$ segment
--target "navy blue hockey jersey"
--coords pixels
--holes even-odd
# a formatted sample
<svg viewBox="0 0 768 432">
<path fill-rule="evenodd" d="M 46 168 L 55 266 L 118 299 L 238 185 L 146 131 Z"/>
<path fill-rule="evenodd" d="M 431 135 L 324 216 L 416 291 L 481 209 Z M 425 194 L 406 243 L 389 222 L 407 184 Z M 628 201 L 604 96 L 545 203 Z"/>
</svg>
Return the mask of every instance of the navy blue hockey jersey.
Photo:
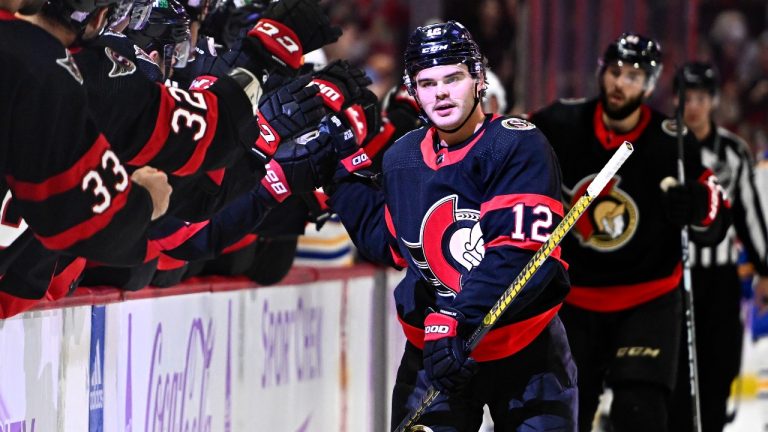
<svg viewBox="0 0 768 432">
<path fill-rule="evenodd" d="M 473 331 L 563 217 L 558 163 L 545 137 L 531 123 L 518 119 L 488 116 L 482 126 L 464 143 L 437 150 L 437 136 L 433 128 L 423 128 L 410 132 L 395 143 L 384 156 L 382 191 L 359 182 L 341 183 L 329 203 L 340 217 L 361 252 L 374 261 L 407 268 L 405 277 L 394 291 L 398 314 L 408 340 L 417 347 L 423 347 L 423 323 L 428 308 L 451 307 L 460 310 L 467 318 L 466 331 Z M 558 248 L 513 302 L 508 310 L 472 354 L 477 361 L 487 361 L 512 355 L 531 342 L 554 316 L 568 290 L 567 273 Z"/>
</svg>

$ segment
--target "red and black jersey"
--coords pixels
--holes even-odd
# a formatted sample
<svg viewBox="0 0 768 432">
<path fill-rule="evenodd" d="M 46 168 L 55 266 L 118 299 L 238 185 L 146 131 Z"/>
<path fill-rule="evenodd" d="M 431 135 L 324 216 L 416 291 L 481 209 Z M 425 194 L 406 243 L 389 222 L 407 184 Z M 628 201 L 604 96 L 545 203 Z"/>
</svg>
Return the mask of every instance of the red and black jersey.
<svg viewBox="0 0 768 432">
<path fill-rule="evenodd" d="M 245 148 L 240 139 L 241 126 L 253 121 L 253 111 L 249 100 L 240 86 L 229 77 L 222 77 L 206 90 L 187 90 L 167 86 L 151 81 L 137 68 L 138 56 L 146 55 L 127 41 L 123 35 L 108 32 L 88 43 L 74 55 L 85 81 L 89 104 L 97 124 L 109 139 L 120 159 L 132 166 L 150 165 L 171 175 L 182 177 L 231 165 L 243 157 Z"/>
<path fill-rule="evenodd" d="M 24 240 L 24 233 L 28 227 L 46 248 L 119 265 L 143 262 L 147 246 L 146 230 L 152 213 L 152 202 L 147 191 L 131 182 L 128 174 L 106 138 L 98 130 L 90 115 L 81 72 L 73 58 L 60 42 L 40 27 L 15 19 L 7 12 L 0 12 L 0 56 L 3 60 L 0 76 L 0 142 L 1 159 L 0 196 L 4 197 L 0 236 L 0 266 L 7 268 L 21 248 L 17 248 L 15 242 Z"/>
<path fill-rule="evenodd" d="M 465 142 L 440 149 L 435 128 L 416 129 L 401 138 L 383 155 L 383 191 L 361 182 L 341 183 L 328 204 L 338 214 L 361 253 L 373 261 L 408 268 L 395 293 L 398 315 L 408 340 L 418 348 L 424 345 L 424 319 L 430 308 L 452 307 L 465 314 L 468 329 L 474 329 L 563 218 L 558 162 L 544 135 L 525 120 L 488 116 L 482 126 Z M 477 361 L 489 361 L 514 354 L 531 342 L 553 318 L 568 290 L 568 279 L 558 246 L 512 303 L 504 315 L 472 354 Z"/>
<path fill-rule="evenodd" d="M 563 257 L 569 264 L 572 289 L 567 301 L 577 306 L 592 310 L 609 311 L 625 309 L 653 299 L 676 288 L 682 276 L 680 237 L 680 227 L 669 221 L 664 213 L 660 183 L 666 177 L 677 177 L 677 142 L 674 122 L 643 104 L 638 125 L 626 134 L 619 134 L 605 128 L 602 118 L 602 106 L 596 99 L 591 101 L 557 102 L 532 115 L 530 119 L 548 138 L 562 164 L 564 199 L 567 206 L 580 199 L 590 182 L 624 141 L 631 141 L 635 150 L 614 178 L 594 201 L 562 243 Z M 708 225 L 720 215 L 720 196 L 710 171 L 702 166 L 699 152 L 689 137 L 685 141 L 685 168 L 687 181 L 702 181 L 710 190 L 710 211 L 700 225 Z"/>
</svg>

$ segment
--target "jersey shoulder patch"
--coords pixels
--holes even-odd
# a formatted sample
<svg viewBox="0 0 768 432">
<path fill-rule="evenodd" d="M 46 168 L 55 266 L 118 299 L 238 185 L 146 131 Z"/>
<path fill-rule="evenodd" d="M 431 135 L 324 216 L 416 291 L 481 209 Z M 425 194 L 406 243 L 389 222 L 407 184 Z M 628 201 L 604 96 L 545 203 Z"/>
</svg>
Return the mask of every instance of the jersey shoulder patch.
<svg viewBox="0 0 768 432">
<path fill-rule="evenodd" d="M 121 55 L 110 47 L 105 47 L 104 50 L 107 57 L 112 63 L 112 68 L 108 74 L 109 78 L 114 78 L 133 74 L 137 69 L 136 65 L 129 59 Z"/>
<path fill-rule="evenodd" d="M 506 118 L 501 121 L 501 124 L 504 128 L 512 130 L 529 130 L 537 128 L 534 124 L 528 121 L 521 118 L 513 117 L 509 117 L 511 118 Z"/>
<path fill-rule="evenodd" d="M 584 103 L 588 100 L 584 97 L 579 97 L 581 98 L 563 98 L 559 99 L 559 103 L 566 105 L 575 105 Z"/>
<path fill-rule="evenodd" d="M 662 130 L 667 134 L 673 137 L 677 137 L 678 127 L 677 121 L 674 119 L 666 119 L 662 121 L 661 126 Z M 687 135 L 688 131 L 687 127 L 683 125 L 682 134 L 683 136 Z"/>
</svg>

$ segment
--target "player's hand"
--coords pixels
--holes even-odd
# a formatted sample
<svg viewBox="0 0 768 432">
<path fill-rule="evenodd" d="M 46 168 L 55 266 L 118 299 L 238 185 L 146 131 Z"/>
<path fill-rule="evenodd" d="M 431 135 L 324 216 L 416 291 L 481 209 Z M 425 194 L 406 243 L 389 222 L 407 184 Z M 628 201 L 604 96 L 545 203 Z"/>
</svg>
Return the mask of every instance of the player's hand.
<svg viewBox="0 0 768 432">
<path fill-rule="evenodd" d="M 477 363 L 464 350 L 464 341 L 458 334 L 458 328 L 464 319 L 463 315 L 458 311 L 450 309 L 442 309 L 438 312 L 432 312 L 426 318 L 424 323 L 425 331 L 425 342 L 423 354 L 423 363 L 427 378 L 436 389 L 447 394 L 455 394 L 461 391 L 466 386 L 477 371 Z"/>
<path fill-rule="evenodd" d="M 332 114 L 322 121 L 320 125 L 320 133 L 329 137 L 330 146 L 332 146 L 335 163 L 328 167 L 329 171 L 327 177 L 332 178 L 333 182 L 339 182 L 349 176 L 370 177 L 373 175 L 366 170 L 371 166 L 371 161 L 366 153 L 359 145 L 355 134 L 347 122 L 337 115 Z"/>
<path fill-rule="evenodd" d="M 149 166 L 145 166 L 136 170 L 131 176 L 131 180 L 143 187 L 149 192 L 152 200 L 153 210 L 151 220 L 155 220 L 164 215 L 168 209 L 172 188 L 168 182 L 168 178 L 165 173 Z"/>
<path fill-rule="evenodd" d="M 301 66 L 304 54 L 336 41 L 341 34 L 341 30 L 331 25 L 328 16 L 324 13 L 317 0 L 282 0 L 278 2 L 271 2 L 242 43 L 255 65 L 260 66 L 269 73 L 276 71 L 285 74 L 295 73 Z M 255 75 L 259 76 L 261 72 L 253 71 Z"/>
<path fill-rule="evenodd" d="M 312 128 L 316 128 L 324 113 L 322 105 L 322 100 L 318 95 L 318 87 L 314 85 L 308 85 L 311 79 L 310 75 L 288 81 L 263 95 L 259 102 L 259 113 L 255 123 L 245 126 L 250 129 L 257 128 L 256 132 L 251 130 L 243 135 L 249 137 L 257 134 L 258 138 L 253 142 L 246 144 L 251 153 L 264 163 L 268 162 L 277 149 L 281 141 L 289 139 Z"/>
<path fill-rule="evenodd" d="M 661 182 L 662 194 L 662 204 L 667 217 L 672 222 L 680 226 L 695 224 L 699 224 L 706 219 L 709 208 L 709 191 L 706 186 L 698 182 L 690 182 L 680 186 L 673 177 L 667 177 Z"/>
</svg>

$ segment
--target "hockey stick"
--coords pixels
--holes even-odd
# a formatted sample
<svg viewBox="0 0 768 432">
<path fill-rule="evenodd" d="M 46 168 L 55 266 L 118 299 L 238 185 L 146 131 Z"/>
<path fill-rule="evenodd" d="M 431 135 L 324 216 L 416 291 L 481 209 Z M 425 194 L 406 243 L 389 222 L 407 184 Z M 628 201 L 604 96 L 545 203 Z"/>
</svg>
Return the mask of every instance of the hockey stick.
<svg viewBox="0 0 768 432">
<path fill-rule="evenodd" d="M 466 353 L 471 353 L 507 309 L 514 299 L 530 280 L 582 215 L 590 204 L 599 194 L 607 183 L 615 174 L 634 149 L 631 143 L 625 141 L 614 154 L 589 185 L 585 194 L 581 196 L 551 233 L 546 242 L 540 247 L 484 318 L 481 325 L 473 332 L 466 342 L 464 348 Z M 440 393 L 431 385 L 421 400 L 419 407 L 412 411 L 398 426 L 394 432 L 407 432 L 416 426 L 417 422 Z"/>
<path fill-rule="evenodd" d="M 695 329 L 693 296 L 689 255 L 689 235 L 688 226 L 684 225 L 681 229 L 681 243 L 683 270 L 683 280 L 685 315 L 685 322 L 687 333 L 688 364 L 693 427 L 694 432 L 702 432 L 699 393 L 699 382 L 698 365 L 696 349 L 696 334 Z M 677 164 L 679 185 L 685 184 L 684 149 L 684 138 L 683 134 L 684 128 L 683 117 L 685 106 L 685 81 L 682 76 L 684 72 L 682 68 L 679 72 L 678 103 L 676 114 L 678 158 Z"/>
</svg>

